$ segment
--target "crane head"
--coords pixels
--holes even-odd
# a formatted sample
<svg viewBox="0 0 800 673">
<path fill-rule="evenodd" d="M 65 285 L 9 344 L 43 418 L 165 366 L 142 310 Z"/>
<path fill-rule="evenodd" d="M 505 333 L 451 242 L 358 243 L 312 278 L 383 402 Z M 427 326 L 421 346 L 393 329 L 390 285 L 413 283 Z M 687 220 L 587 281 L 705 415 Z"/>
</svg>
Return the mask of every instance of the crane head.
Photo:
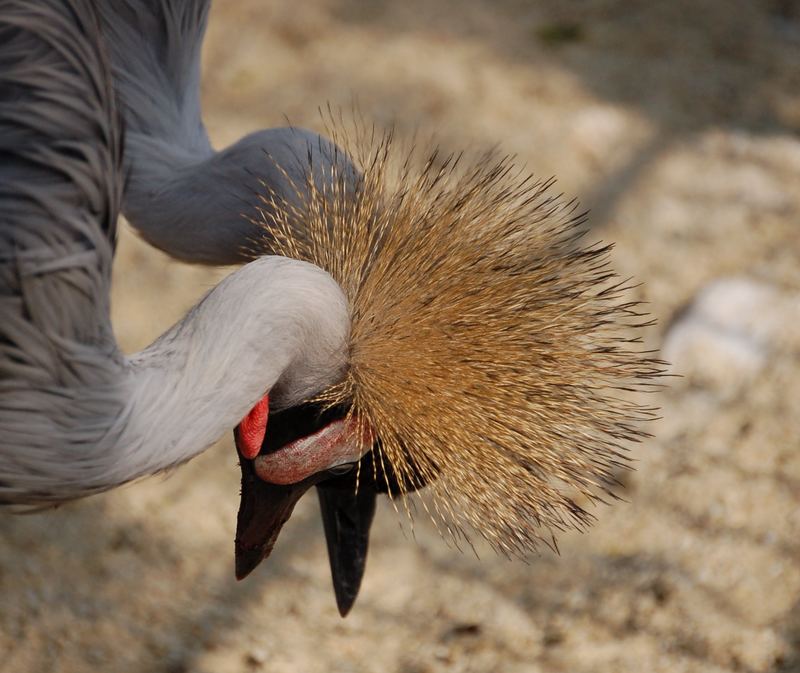
<svg viewBox="0 0 800 673">
<path fill-rule="evenodd" d="M 287 521 L 300 497 L 313 486 L 323 481 L 352 471 L 369 446 L 356 435 L 357 431 L 346 410 L 336 407 L 326 409 L 317 404 L 307 403 L 264 416 L 262 400 L 234 431 L 242 474 L 241 500 L 237 523 L 235 568 L 237 579 L 245 578 L 271 552 L 283 524 Z M 253 432 L 253 415 L 264 423 L 262 432 Z"/>
<path fill-rule="evenodd" d="M 243 462 L 243 498 L 237 550 L 244 575 L 271 549 L 278 531 L 303 491 L 317 484 L 340 610 L 346 612 L 357 588 L 377 491 L 401 496 L 427 484 L 433 505 L 425 509 L 457 544 L 478 536 L 505 556 L 524 556 L 544 544 L 555 547 L 555 534 L 568 529 L 585 530 L 595 518 L 589 506 L 615 497 L 616 471 L 626 466 L 628 445 L 648 436 L 641 424 L 656 417 L 656 410 L 640 401 L 639 394 L 654 389 L 665 364 L 638 345 L 650 321 L 631 294 L 632 286 L 618 279 L 610 267 L 610 245 L 583 243 L 585 214 L 551 190 L 553 180 L 536 180 L 506 158 L 488 154 L 471 162 L 460 155 L 397 153 L 392 136 L 378 137 L 369 129 L 361 135 L 341 143 L 360 168 L 359 176 L 337 173 L 339 162 L 332 161 L 329 179 L 297 186 L 295 200 L 267 193 L 259 215 L 266 239 L 277 253 L 312 263 L 328 272 L 346 296 L 351 320 L 344 378 L 320 396 L 330 415 L 300 408 L 293 432 L 281 437 L 279 414 L 270 417 L 261 456 Z M 319 451 L 313 460 L 299 461 L 300 448 Z M 346 475 L 330 474 L 352 466 Z"/>
<path fill-rule="evenodd" d="M 313 486 L 317 486 L 322 513 L 336 599 L 340 613 L 345 616 L 356 599 L 365 567 L 370 528 L 374 514 L 376 494 L 400 491 L 400 485 L 391 467 L 376 459 L 380 451 L 380 442 L 366 426 L 353 417 L 351 406 L 346 404 L 327 406 L 319 402 L 309 402 L 270 414 L 268 397 L 264 397 L 236 429 L 234 437 L 240 457 L 241 477 L 241 498 L 235 544 L 235 571 L 237 579 L 245 578 L 271 553 L 283 524 L 288 520 L 297 502 Z M 425 485 L 421 479 L 415 488 Z"/>
</svg>

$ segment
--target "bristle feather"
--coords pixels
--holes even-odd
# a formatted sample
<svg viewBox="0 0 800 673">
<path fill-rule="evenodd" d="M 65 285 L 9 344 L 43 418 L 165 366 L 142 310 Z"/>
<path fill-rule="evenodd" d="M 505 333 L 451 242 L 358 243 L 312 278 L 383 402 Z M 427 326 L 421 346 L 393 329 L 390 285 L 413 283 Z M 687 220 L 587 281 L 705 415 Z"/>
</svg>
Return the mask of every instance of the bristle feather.
<svg viewBox="0 0 800 673">
<path fill-rule="evenodd" d="M 655 417 L 655 409 L 613 392 L 636 395 L 651 388 L 663 365 L 650 351 L 635 351 L 640 329 L 652 324 L 629 294 L 636 286 L 616 276 L 609 266 L 610 244 L 581 245 L 586 212 L 577 213 L 577 203 L 551 194 L 554 179 L 536 180 L 507 158 L 485 155 L 470 164 L 462 153 L 443 156 L 436 148 L 420 164 L 414 152 L 397 152 L 392 131 L 382 136 L 362 125 L 351 134 L 338 122 L 328 132 L 356 160 L 362 174 L 355 176 L 334 159 L 329 173 L 295 185 L 291 201 L 266 192 L 258 217 L 277 253 L 309 261 L 327 270 L 343 289 L 351 305 L 350 366 L 346 380 L 320 396 L 327 404 L 351 403 L 353 412 L 381 439 L 374 466 L 391 464 L 403 496 L 423 479 L 433 496 L 433 514 L 456 546 L 474 530 L 504 555 L 523 555 L 542 543 L 556 549 L 555 532 L 588 527 L 595 518 L 574 500 L 576 493 L 592 504 L 614 496 L 615 470 L 629 465 L 625 445 L 648 436 L 638 425 Z"/>
</svg>

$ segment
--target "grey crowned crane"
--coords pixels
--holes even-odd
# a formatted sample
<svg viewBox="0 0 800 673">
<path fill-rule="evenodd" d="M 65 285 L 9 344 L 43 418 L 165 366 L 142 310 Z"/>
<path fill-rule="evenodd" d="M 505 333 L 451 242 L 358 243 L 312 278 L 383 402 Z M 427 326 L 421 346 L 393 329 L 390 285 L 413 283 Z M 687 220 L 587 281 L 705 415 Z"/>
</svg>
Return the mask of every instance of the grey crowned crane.
<svg viewBox="0 0 800 673">
<path fill-rule="evenodd" d="M 242 498 L 237 525 L 236 574 L 243 578 L 268 554 L 297 500 L 313 485 L 319 493 L 337 601 L 343 615 L 351 608 L 361 580 L 377 493 L 398 498 L 427 486 L 431 514 L 454 539 L 477 533 L 503 554 L 524 554 L 563 529 L 585 527 L 593 518 L 585 506 L 611 491 L 616 468 L 626 464 L 625 445 L 644 436 L 639 424 L 654 414 L 631 394 L 650 388 L 662 365 L 637 344 L 646 319 L 609 267 L 607 246 L 585 246 L 576 209 L 502 157 L 486 156 L 472 162 L 433 151 L 419 159 L 398 150 L 390 135 L 322 136 L 291 128 L 255 132 L 223 151 L 213 151 L 203 126 L 199 102 L 199 56 L 210 3 L 204 0 L 123 0 L 106 4 L 84 0 L 0 1 L 0 502 L 40 506 L 95 493 L 180 464 L 201 452 L 233 426 L 242 472 Z M 117 218 L 120 208 L 148 241 L 182 260 L 211 264 L 245 263 L 206 296 L 185 318 L 140 354 L 122 356 L 110 331 L 108 297 Z"/>
</svg>

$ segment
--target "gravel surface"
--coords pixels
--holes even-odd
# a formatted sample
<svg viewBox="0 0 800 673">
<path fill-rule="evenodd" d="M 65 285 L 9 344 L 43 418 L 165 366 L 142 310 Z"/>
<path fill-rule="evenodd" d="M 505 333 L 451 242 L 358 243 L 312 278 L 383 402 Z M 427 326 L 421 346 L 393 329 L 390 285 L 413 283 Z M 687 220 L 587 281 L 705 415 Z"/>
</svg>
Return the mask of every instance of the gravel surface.
<svg viewBox="0 0 800 673">
<path fill-rule="evenodd" d="M 346 621 L 336 613 L 316 502 L 307 497 L 283 532 L 273 557 L 242 584 L 233 579 L 233 537 L 239 474 L 230 439 L 167 478 L 157 478 L 43 514 L 0 517 L 0 671 L 4 673 L 300 671 L 304 673 L 584 672 L 639 673 L 736 671 L 786 673 L 800 671 L 800 17 L 795 0 L 680 0 L 660 3 L 643 0 L 392 2 L 216 0 L 205 53 L 204 100 L 209 131 L 219 147 L 258 127 L 295 123 L 320 129 L 317 106 L 357 106 L 379 124 L 395 123 L 401 134 L 435 132 L 444 149 L 500 147 L 541 176 L 558 175 L 560 188 L 592 209 L 590 237 L 617 242 L 613 261 L 623 276 L 634 276 L 659 323 L 647 336 L 653 346 L 665 345 L 678 377 L 658 399 L 663 418 L 651 427 L 655 438 L 635 450 L 638 471 L 625 476 L 624 502 L 597 510 L 599 523 L 586 534 L 563 537 L 560 557 L 548 552 L 525 563 L 506 561 L 479 547 L 480 560 L 446 547 L 422 516 L 413 532 L 386 500 L 380 504 L 362 597 Z M 115 330 L 128 351 L 148 343 L 228 271 L 180 266 L 147 247 L 126 228 L 120 241 L 113 296 Z"/>
</svg>

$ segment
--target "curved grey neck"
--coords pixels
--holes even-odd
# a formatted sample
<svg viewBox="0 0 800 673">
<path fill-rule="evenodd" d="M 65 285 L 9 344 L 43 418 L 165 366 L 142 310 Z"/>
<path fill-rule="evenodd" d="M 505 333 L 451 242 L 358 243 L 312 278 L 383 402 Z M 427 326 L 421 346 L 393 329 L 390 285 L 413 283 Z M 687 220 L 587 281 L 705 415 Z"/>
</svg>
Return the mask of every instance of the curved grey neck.
<svg viewBox="0 0 800 673">
<path fill-rule="evenodd" d="M 210 0 L 115 0 L 96 3 L 112 61 L 115 87 L 120 100 L 126 127 L 125 166 L 127 176 L 123 212 L 148 242 L 183 261 L 211 264 L 237 264 L 271 251 L 262 229 L 248 221 L 268 187 L 289 200 L 295 191 L 276 163 L 301 186 L 312 167 L 318 180 L 336 159 L 349 168 L 351 164 L 336 151 L 332 143 L 315 133 L 303 129 L 283 128 L 254 132 L 221 152 L 213 151 L 202 121 L 200 98 L 200 55 L 209 12 Z"/>
<path fill-rule="evenodd" d="M 104 339 L 88 348 L 86 343 L 62 339 L 59 345 L 74 370 L 79 365 L 93 376 L 58 378 L 44 391 L 19 389 L 13 408 L 0 408 L 0 504 L 39 505 L 52 504 L 90 495 L 178 465 L 201 453 L 234 427 L 261 397 L 269 393 L 271 407 L 278 409 L 296 404 L 341 380 L 346 366 L 349 313 L 342 290 L 323 270 L 308 264 L 279 257 L 263 257 L 237 270 L 218 285 L 177 324 L 146 349 L 128 358 L 121 357 L 109 328 Z"/>
<path fill-rule="evenodd" d="M 304 186 L 307 173 L 313 169 L 318 181 L 329 171 L 335 157 L 342 157 L 329 141 L 310 131 L 291 127 L 256 131 L 220 152 L 198 146 L 184 147 L 173 141 L 133 132 L 127 135 L 126 154 L 129 173 L 123 206 L 123 213 L 149 243 L 184 261 L 208 264 L 232 264 L 250 260 L 270 250 L 264 230 L 252 222 L 257 207 L 267 208 L 258 196 L 268 196 L 268 188 L 289 201 L 294 200 L 295 190 Z"/>
<path fill-rule="evenodd" d="M 232 274 L 207 295 L 186 317 L 145 350 L 131 357 L 124 385 L 129 412 L 118 438 L 116 459 L 121 471 L 115 480 L 122 483 L 172 467 L 202 452 L 238 423 L 259 399 L 269 392 L 271 408 L 281 408 L 297 404 L 339 380 L 345 369 L 349 315 L 346 301 L 339 287 L 326 273 L 311 265 L 278 257 L 263 257 Z"/>
</svg>

